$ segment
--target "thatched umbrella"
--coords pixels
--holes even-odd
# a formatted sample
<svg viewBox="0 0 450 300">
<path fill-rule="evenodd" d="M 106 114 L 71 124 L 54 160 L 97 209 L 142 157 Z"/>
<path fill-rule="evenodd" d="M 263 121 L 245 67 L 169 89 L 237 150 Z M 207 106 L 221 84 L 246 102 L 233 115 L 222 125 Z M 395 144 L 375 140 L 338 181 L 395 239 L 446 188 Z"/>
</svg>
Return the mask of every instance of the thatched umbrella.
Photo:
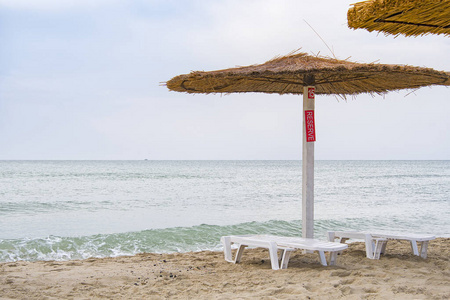
<svg viewBox="0 0 450 300">
<path fill-rule="evenodd" d="M 235 93 L 256 92 L 286 94 L 303 94 L 303 124 L 302 189 L 302 224 L 303 237 L 313 238 L 314 190 L 314 145 L 315 137 L 314 118 L 315 94 L 335 94 L 343 96 L 364 93 L 373 93 L 382 94 L 389 91 L 410 88 L 417 88 L 430 85 L 450 85 L 450 74 L 426 68 L 396 65 L 370 64 L 364 64 L 340 60 L 308 56 L 305 52 L 273 59 L 263 64 L 208 72 L 193 72 L 189 74 L 177 76 L 166 82 L 167 87 L 174 91 L 190 93 Z"/>
<path fill-rule="evenodd" d="M 436 34 L 450 35 L 450 0 L 371 0 L 353 4 L 353 7 L 348 10 L 348 26 L 353 29 L 362 28 L 372 31 L 377 31 L 395 35 L 403 34 L 407 36 L 415 36 L 429 34 L 429 33 Z"/>
</svg>

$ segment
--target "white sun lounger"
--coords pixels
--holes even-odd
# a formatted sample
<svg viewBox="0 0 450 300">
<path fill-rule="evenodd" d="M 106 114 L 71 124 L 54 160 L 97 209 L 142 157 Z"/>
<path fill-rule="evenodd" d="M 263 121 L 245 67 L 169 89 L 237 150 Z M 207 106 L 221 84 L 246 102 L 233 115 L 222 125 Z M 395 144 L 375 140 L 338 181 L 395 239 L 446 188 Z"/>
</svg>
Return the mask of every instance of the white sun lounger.
<svg viewBox="0 0 450 300">
<path fill-rule="evenodd" d="M 318 251 L 321 263 L 323 266 L 327 266 L 327 261 L 324 252 L 330 252 L 329 265 L 336 265 L 337 254 L 348 247 L 349 245 L 332 242 L 322 241 L 314 239 L 290 237 L 284 237 L 268 235 L 241 235 L 237 236 L 223 236 L 221 239 L 224 249 L 225 260 L 229 262 L 238 263 L 240 262 L 243 252 L 246 247 L 257 247 L 268 248 L 270 257 L 272 270 L 286 269 L 288 264 L 291 252 L 296 249 L 300 249 L 308 251 Z M 234 260 L 232 259 L 231 246 L 233 244 L 238 244 L 238 248 Z M 278 250 L 283 250 L 281 261 L 281 268 L 279 264 Z"/>
<path fill-rule="evenodd" d="M 435 236 L 430 235 L 410 234 L 403 234 L 375 233 L 361 231 L 328 231 L 328 241 L 334 242 L 337 237 L 341 243 L 345 243 L 345 241 L 352 238 L 359 239 L 363 239 L 365 242 L 367 258 L 374 259 L 379 259 L 380 254 L 384 254 L 388 240 L 405 240 L 411 243 L 412 250 L 414 255 L 424 258 L 428 257 L 427 256 L 428 241 L 435 239 Z M 420 253 L 419 251 L 417 243 L 420 243 Z"/>
</svg>

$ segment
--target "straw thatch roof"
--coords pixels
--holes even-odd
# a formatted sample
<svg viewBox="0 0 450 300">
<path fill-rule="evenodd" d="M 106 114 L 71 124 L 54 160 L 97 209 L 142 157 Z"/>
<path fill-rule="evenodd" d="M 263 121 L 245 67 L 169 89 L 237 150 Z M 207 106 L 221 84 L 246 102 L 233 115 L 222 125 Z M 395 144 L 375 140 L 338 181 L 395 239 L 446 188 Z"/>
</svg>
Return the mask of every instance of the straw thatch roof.
<svg viewBox="0 0 450 300">
<path fill-rule="evenodd" d="M 341 60 L 310 56 L 304 53 L 300 53 L 273 59 L 263 64 L 208 72 L 196 71 L 189 74 L 177 76 L 166 82 L 167 87 L 174 91 L 192 93 L 235 93 L 256 92 L 286 94 L 303 94 L 303 85 L 315 85 L 317 94 L 353 95 L 363 93 L 374 93 L 381 94 L 394 90 L 413 88 L 431 85 L 450 85 L 450 73 L 442 72 L 427 68 L 396 65 L 374 64 L 364 64 Z"/>
<path fill-rule="evenodd" d="M 362 28 L 372 31 L 378 31 L 395 35 L 403 34 L 407 36 L 415 36 L 429 34 L 428 33 L 450 35 L 450 0 L 371 0 L 353 4 L 353 7 L 348 10 L 348 26 L 353 29 Z"/>
</svg>

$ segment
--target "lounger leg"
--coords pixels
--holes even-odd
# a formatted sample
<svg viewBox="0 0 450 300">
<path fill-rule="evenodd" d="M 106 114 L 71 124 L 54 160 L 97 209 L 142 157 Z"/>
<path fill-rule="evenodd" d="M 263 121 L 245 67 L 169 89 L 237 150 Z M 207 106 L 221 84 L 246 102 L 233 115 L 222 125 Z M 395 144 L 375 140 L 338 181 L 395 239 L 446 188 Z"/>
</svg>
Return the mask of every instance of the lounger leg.
<svg viewBox="0 0 450 300">
<path fill-rule="evenodd" d="M 428 241 L 423 241 L 421 244 L 420 256 L 425 259 L 427 258 L 427 251 L 428 245 Z"/>
<path fill-rule="evenodd" d="M 373 256 L 374 251 L 373 246 L 374 248 L 372 237 L 370 234 L 366 234 L 365 237 L 366 256 L 366 257 L 370 259 L 374 259 Z"/>
<path fill-rule="evenodd" d="M 387 240 L 385 239 L 378 238 L 374 239 L 375 242 L 373 255 L 373 259 L 379 259 L 380 257 L 381 252 Z"/>
<path fill-rule="evenodd" d="M 331 231 L 327 233 L 328 239 L 328 241 L 333 242 L 334 242 L 335 238 L 335 232 L 334 232 Z"/>
<path fill-rule="evenodd" d="M 287 269 L 288 264 L 292 250 L 293 249 L 284 249 L 282 255 L 281 265 L 281 269 Z"/>
<path fill-rule="evenodd" d="M 386 250 L 386 248 L 388 240 L 386 240 L 383 244 L 382 249 L 381 247 L 381 252 L 379 253 L 384 254 L 385 254 Z"/>
<path fill-rule="evenodd" d="M 271 263 L 271 265 L 273 270 L 279 270 L 278 254 L 278 250 L 277 245 L 275 242 L 269 242 L 269 248 L 268 246 Z"/>
<path fill-rule="evenodd" d="M 231 239 L 229 236 L 226 236 L 222 237 L 222 243 L 224 248 L 224 252 L 225 260 L 229 262 L 233 262 L 232 258 L 231 247 Z"/>
<path fill-rule="evenodd" d="M 233 262 L 238 263 L 241 261 L 241 260 L 244 250 L 247 246 L 248 245 L 244 245 L 240 244 L 236 254 L 235 261 Z"/>
<path fill-rule="evenodd" d="M 419 256 L 418 248 L 417 246 L 417 242 L 415 240 L 411 240 L 411 244 L 412 250 L 414 255 Z"/>
<path fill-rule="evenodd" d="M 318 251 L 321 263 L 323 266 L 327 266 L 326 258 L 324 252 L 325 251 Z"/>
<path fill-rule="evenodd" d="M 331 251 L 330 254 L 329 265 L 336 265 L 337 255 L 339 251 Z"/>
</svg>

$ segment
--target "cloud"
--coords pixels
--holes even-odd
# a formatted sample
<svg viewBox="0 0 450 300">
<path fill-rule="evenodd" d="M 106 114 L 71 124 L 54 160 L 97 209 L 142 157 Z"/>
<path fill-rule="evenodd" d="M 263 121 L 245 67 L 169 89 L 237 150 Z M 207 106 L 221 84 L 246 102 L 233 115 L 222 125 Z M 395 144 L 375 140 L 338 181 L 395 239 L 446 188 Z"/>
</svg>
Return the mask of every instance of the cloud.
<svg viewBox="0 0 450 300">
<path fill-rule="evenodd" d="M 346 24 L 346 12 L 351 0 L 321 1 L 287 0 L 156 1 L 134 0 L 90 1 L 0 0 L 2 11 L 2 36 L 0 82 L 0 135 L 11 150 L 0 149 L 0 158 L 40 158 L 45 153 L 45 158 L 88 158 L 221 159 L 300 159 L 301 96 L 256 94 L 230 95 L 188 95 L 169 91 L 158 83 L 177 75 L 195 70 L 212 70 L 261 63 L 301 47 L 303 51 L 331 55 L 321 38 L 332 48 L 338 57 L 364 62 L 398 63 L 431 67 L 440 70 L 450 70 L 450 61 L 445 58 L 450 49 L 448 38 L 429 36 L 417 38 L 387 37 L 362 30 L 349 30 Z M 405 152 L 412 158 L 420 158 L 421 150 L 426 158 L 448 158 L 449 141 L 443 128 L 448 128 L 448 90 L 441 88 L 420 90 L 404 99 L 406 92 L 390 93 L 384 98 L 361 95 L 354 101 L 337 103 L 333 97 L 317 97 L 318 146 L 317 159 L 370 158 L 401 158 Z M 373 126 L 384 109 L 389 110 L 385 125 L 393 129 L 379 144 L 370 138 L 382 134 L 381 126 Z M 414 133 L 432 132 L 428 138 L 435 152 L 425 152 L 427 142 L 415 140 Z M 424 111 L 425 102 L 427 108 L 419 127 L 416 115 Z M 29 149 L 41 149 L 38 154 L 28 154 Z M 65 135 L 65 130 L 69 130 L 76 140 Z M 395 123 L 396 118 L 403 121 L 400 125 Z M 408 106 L 406 111 L 399 102 Z M 314 28 L 316 34 L 304 20 Z"/>
<path fill-rule="evenodd" d="M 191 49 L 197 49 L 193 53 L 197 59 L 202 58 L 205 66 L 211 65 L 215 62 L 216 66 L 228 67 L 238 65 L 261 63 L 270 59 L 277 55 L 284 55 L 300 47 L 306 52 L 323 50 L 323 54 L 331 55 L 321 40 L 305 21 L 311 24 L 326 40 L 330 37 L 336 38 L 336 35 L 329 34 L 329 28 L 325 25 L 329 22 L 319 21 L 313 13 L 314 9 L 311 5 L 305 6 L 304 1 L 276 1 L 272 0 L 258 1 L 245 1 L 245 5 L 242 5 L 242 1 L 230 0 L 211 2 L 203 7 L 198 7 L 205 23 L 199 22 L 187 28 L 185 44 Z M 344 13 L 344 17 L 340 18 L 343 22 L 345 18 L 345 9 L 334 3 L 335 9 L 339 9 Z M 329 18 L 328 12 L 320 14 L 324 18 Z M 336 19 L 337 13 L 331 18 Z M 334 39 L 329 41 L 333 43 Z"/>
<path fill-rule="evenodd" d="M 57 13 L 64 11 L 76 9 L 92 9 L 108 5 L 112 5 L 119 2 L 119 0 L 97 0 L 93 1 L 89 0 L 27 0 L 0 0 L 0 6 L 11 9 L 17 10 L 40 11 L 50 12 Z"/>
</svg>

